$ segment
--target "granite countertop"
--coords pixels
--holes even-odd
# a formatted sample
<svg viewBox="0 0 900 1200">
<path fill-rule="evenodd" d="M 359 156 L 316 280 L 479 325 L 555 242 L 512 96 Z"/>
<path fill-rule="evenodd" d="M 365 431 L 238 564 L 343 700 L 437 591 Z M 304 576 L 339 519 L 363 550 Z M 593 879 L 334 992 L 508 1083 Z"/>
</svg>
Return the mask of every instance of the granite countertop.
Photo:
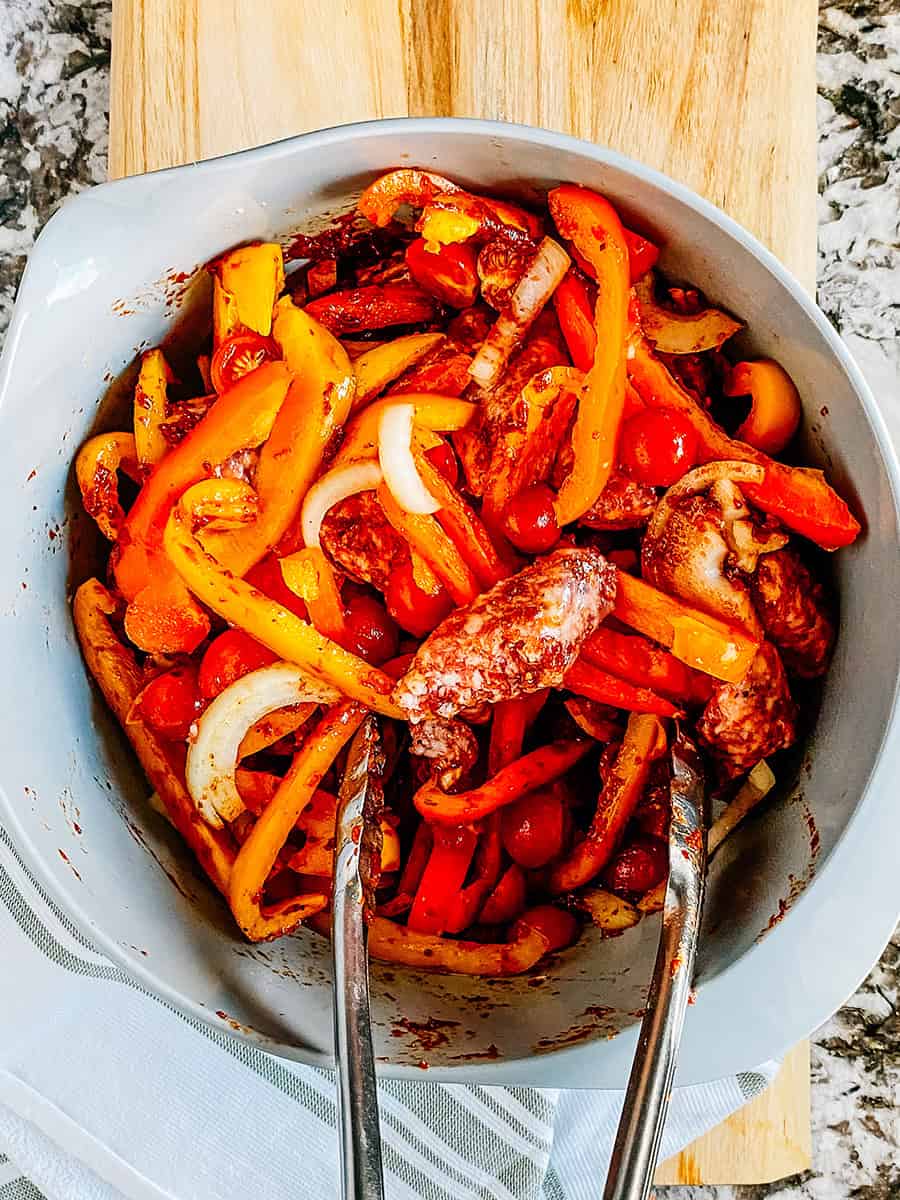
<svg viewBox="0 0 900 1200">
<path fill-rule="evenodd" d="M 843 335 L 885 406 L 890 425 L 900 435 L 900 405 L 895 413 L 900 368 L 900 0 L 845 0 L 820 4 L 818 55 L 819 201 L 818 297 L 821 305 Z M 6 0 L 0 7 L 0 339 L 8 321 L 17 282 L 34 236 L 65 195 L 106 178 L 108 79 L 111 21 L 109 0 L 70 4 L 54 0 Z M 849 1195 L 860 1200 L 886 1200 L 900 1196 L 900 930 L 876 968 L 845 1007 L 815 1034 L 812 1052 L 814 1167 L 807 1175 L 766 1187 L 669 1189 L 671 1200 L 774 1196 L 828 1200 Z"/>
</svg>

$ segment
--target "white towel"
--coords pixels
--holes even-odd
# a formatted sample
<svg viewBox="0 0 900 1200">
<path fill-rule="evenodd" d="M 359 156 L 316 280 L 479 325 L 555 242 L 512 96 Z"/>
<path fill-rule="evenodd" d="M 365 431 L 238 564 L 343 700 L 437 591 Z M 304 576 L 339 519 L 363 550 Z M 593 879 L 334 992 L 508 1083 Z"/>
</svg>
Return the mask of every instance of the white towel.
<svg viewBox="0 0 900 1200">
<path fill-rule="evenodd" d="M 334 1085 L 331 1074 L 277 1059 L 184 1017 L 150 994 L 95 949 L 39 887 L 4 829 L 0 831 L 0 1200 L 244 1200 L 251 1195 L 273 1200 L 336 1196 L 338 1188 Z M 523 1088 L 494 1088 L 388 1081 L 379 1088 L 387 1190 L 390 1200 L 594 1200 L 601 1191 L 621 1102 L 621 1093 Z M 675 1089 L 663 1145 L 663 1157 L 675 1152 L 761 1091 L 776 1073 L 776 1062 L 752 1072 L 702 1087 Z"/>
</svg>

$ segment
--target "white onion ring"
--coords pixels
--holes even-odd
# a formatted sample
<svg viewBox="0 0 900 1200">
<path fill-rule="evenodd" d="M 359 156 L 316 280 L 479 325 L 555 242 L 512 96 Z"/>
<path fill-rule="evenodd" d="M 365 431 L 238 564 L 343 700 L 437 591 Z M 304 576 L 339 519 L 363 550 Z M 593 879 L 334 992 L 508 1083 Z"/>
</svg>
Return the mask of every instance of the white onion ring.
<svg viewBox="0 0 900 1200">
<path fill-rule="evenodd" d="M 197 810 L 211 827 L 222 828 L 224 820 L 234 820 L 245 808 L 238 791 L 235 777 L 239 747 L 250 728 L 272 711 L 301 703 L 333 703 L 339 699 L 339 693 L 329 686 L 316 680 L 291 663 L 280 662 L 253 671 L 233 683 L 217 696 L 198 720 L 196 734 L 189 742 L 185 770 L 187 788 Z"/>
<path fill-rule="evenodd" d="M 404 511 L 414 514 L 431 514 L 437 511 L 441 506 L 428 490 L 423 482 L 416 466 L 412 450 L 412 434 L 415 409 L 412 403 L 387 404 L 380 417 L 378 437 L 378 452 L 380 465 L 385 483 L 397 503 Z"/>
<path fill-rule="evenodd" d="M 510 356 L 549 300 L 569 268 L 570 258 L 561 245 L 552 239 L 544 237 L 538 247 L 537 252 L 512 293 L 507 311 L 500 314 L 469 366 L 469 374 L 480 387 L 488 388 L 494 385 L 505 367 Z"/>
<path fill-rule="evenodd" d="M 319 547 L 321 524 L 328 511 L 339 502 L 356 493 L 375 489 L 383 482 L 383 473 L 378 463 L 373 459 L 357 461 L 331 469 L 311 486 L 305 497 L 301 512 L 301 528 L 305 545 L 309 547 Z"/>
</svg>

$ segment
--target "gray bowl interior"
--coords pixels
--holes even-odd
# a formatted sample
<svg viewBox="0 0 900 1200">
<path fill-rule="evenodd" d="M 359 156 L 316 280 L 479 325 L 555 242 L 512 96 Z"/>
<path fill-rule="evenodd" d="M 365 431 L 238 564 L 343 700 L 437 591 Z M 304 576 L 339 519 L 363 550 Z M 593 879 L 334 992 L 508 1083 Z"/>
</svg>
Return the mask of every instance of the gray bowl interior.
<svg viewBox="0 0 900 1200">
<path fill-rule="evenodd" d="M 607 194 L 637 227 L 655 235 L 665 246 L 663 266 L 746 320 L 754 350 L 783 362 L 804 398 L 808 458 L 823 467 L 865 522 L 865 536 L 832 560 L 841 603 L 841 634 L 814 731 L 765 815 L 746 824 L 717 857 L 711 874 L 700 987 L 737 965 L 758 940 L 776 936 L 791 923 L 790 908 L 820 872 L 855 814 L 888 722 L 898 671 L 898 643 L 882 599 L 900 594 L 896 513 L 887 470 L 852 381 L 823 332 L 765 261 L 683 196 L 571 142 L 462 128 L 418 129 L 387 124 L 369 136 L 297 141 L 258 152 L 102 188 L 74 202 L 50 223 L 30 266 L 7 351 L 0 423 L 5 612 L 0 628 L 4 721 L 0 727 L 0 770 L 7 814 L 33 862 L 89 932 L 175 1003 L 277 1052 L 320 1064 L 331 1057 L 331 985 L 327 943 L 308 933 L 254 947 L 239 939 L 224 905 L 199 874 L 183 844 L 147 804 L 148 786 L 83 669 L 67 601 L 96 540 L 73 495 L 70 462 L 97 418 L 98 398 L 141 348 L 159 342 L 178 315 L 183 287 L 175 280 L 235 241 L 286 235 L 346 206 L 373 174 L 393 164 L 420 163 L 480 189 L 525 196 L 562 180 L 578 180 Z M 600 1047 L 639 1016 L 655 950 L 658 922 L 649 919 L 621 938 L 604 941 L 590 934 L 532 977 L 501 981 L 432 976 L 377 965 L 374 971 L 376 1056 L 389 1066 L 447 1068 L 453 1077 L 505 1077 L 560 1082 L 551 1071 L 521 1063 L 566 1047 L 594 1045 L 593 1082 L 620 1083 L 622 1064 Z M 864 680 L 865 705 L 850 709 L 848 698 Z"/>
</svg>

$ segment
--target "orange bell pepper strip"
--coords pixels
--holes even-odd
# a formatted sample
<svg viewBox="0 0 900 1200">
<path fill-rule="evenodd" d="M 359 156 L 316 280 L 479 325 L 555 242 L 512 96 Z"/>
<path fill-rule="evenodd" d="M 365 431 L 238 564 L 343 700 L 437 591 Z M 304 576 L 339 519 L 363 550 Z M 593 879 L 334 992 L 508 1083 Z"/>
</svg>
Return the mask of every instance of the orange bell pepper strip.
<svg viewBox="0 0 900 1200">
<path fill-rule="evenodd" d="M 436 828 L 430 855 L 417 889 L 407 922 L 408 928 L 417 932 L 429 934 L 443 934 L 447 929 L 450 910 L 464 884 L 478 841 L 478 833 L 465 825 L 449 829 Z"/>
<path fill-rule="evenodd" d="M 675 380 L 642 338 L 636 337 L 630 341 L 627 368 L 630 379 L 647 406 L 678 412 L 691 423 L 697 438 L 697 464 L 720 460 L 741 460 L 755 463 L 765 468 L 766 476 L 760 484 L 742 484 L 742 490 L 749 501 L 764 512 L 776 516 L 783 524 L 827 550 L 834 550 L 852 543 L 860 532 L 860 525 L 845 503 L 827 483 L 822 472 L 779 463 L 747 443 L 729 437 Z"/>
<path fill-rule="evenodd" d="M 318 632 L 343 646 L 347 642 L 348 632 L 341 595 L 333 567 L 319 547 L 307 547 L 279 560 L 285 584 L 304 601 L 311 622 Z"/>
<path fill-rule="evenodd" d="M 486 943 L 453 939 L 417 932 L 383 917 L 376 917 L 369 927 L 368 942 L 369 953 L 376 959 L 419 969 L 479 976 L 507 976 L 520 974 L 532 968 L 546 954 L 554 948 L 553 941 L 544 927 L 542 917 L 531 918 L 531 913 L 527 910 L 512 927 L 510 941 L 505 943 Z M 577 930 L 577 924 L 569 915 L 563 913 L 572 923 L 572 938 Z"/>
<path fill-rule="evenodd" d="M 284 287 L 284 264 L 282 248 L 276 243 L 256 243 L 231 250 L 210 265 L 213 275 L 213 339 L 215 347 L 244 328 L 264 336 L 268 336 L 271 330 L 273 309 L 277 298 Z"/>
<path fill-rule="evenodd" d="M 258 819 L 236 857 L 229 881 L 228 900 L 236 920 L 248 940 L 259 941 L 281 936 L 293 930 L 307 917 L 326 908 L 329 897 L 323 893 L 301 894 L 268 906 L 263 906 L 263 893 L 266 881 L 298 819 L 310 803 L 324 776 L 341 750 L 360 726 L 366 715 L 365 707 L 355 703 L 342 703 L 329 709 L 295 756 L 288 772 L 272 799 Z"/>
<path fill-rule="evenodd" d="M 242 629 L 281 658 L 302 667 L 316 678 L 329 684 L 345 695 L 385 715 L 403 719 L 401 710 L 388 699 L 395 681 L 320 633 L 310 624 L 245 581 L 233 576 L 202 548 L 194 532 L 190 489 L 172 509 L 165 529 L 164 548 L 172 567 L 191 593 L 232 626 Z"/>
<path fill-rule="evenodd" d="M 114 432 L 97 435 L 84 444 L 79 451 L 75 462 L 76 476 L 85 510 L 96 522 L 102 534 L 111 541 L 115 541 L 126 517 L 119 501 L 117 473 L 120 469 L 136 480 L 141 476 L 133 434 Z"/>
<path fill-rule="evenodd" d="M 162 536 L 173 503 L 183 491 L 209 474 L 213 465 L 221 463 L 237 450 L 258 445 L 267 438 L 288 390 L 290 375 L 284 363 L 269 363 L 245 377 L 214 403 L 200 423 L 159 462 L 145 482 L 122 527 L 112 560 L 117 585 L 129 604 L 125 629 L 136 645 L 149 652 L 192 652 L 208 633 L 208 620 L 180 583 L 162 551 Z"/>
<path fill-rule="evenodd" d="M 161 350 L 156 348 L 145 352 L 141 358 L 141 364 L 134 394 L 134 435 L 138 459 L 142 466 L 149 467 L 154 465 L 164 457 L 170 448 L 161 428 L 167 417 L 167 383 L 172 380 L 172 375 Z"/>
<path fill-rule="evenodd" d="M 660 646 L 640 635 L 623 633 L 602 624 L 582 646 L 581 659 L 628 682 L 651 689 L 680 706 L 706 703 L 714 688 L 710 677 L 689 667 Z"/>
<path fill-rule="evenodd" d="M 444 792 L 434 779 L 419 788 L 414 797 L 415 808 L 432 824 L 457 825 L 479 821 L 525 794 L 563 775 L 593 747 L 589 741 L 559 741 L 540 747 L 505 767 L 479 787 L 463 793 L 451 794 Z"/>
<path fill-rule="evenodd" d="M 775 455 L 784 450 L 796 432 L 802 416 L 802 408 L 799 394 L 789 375 L 778 363 L 770 359 L 738 362 L 730 372 L 724 391 L 728 397 L 750 395 L 752 401 L 750 413 L 736 431 L 737 438 L 770 455 Z"/>
<path fill-rule="evenodd" d="M 594 308 L 582 279 L 570 270 L 553 294 L 553 303 L 570 356 L 576 368 L 586 372 L 590 370 L 594 360 L 597 342 L 597 335 L 594 320 Z"/>
<path fill-rule="evenodd" d="M 433 516 L 408 513 L 399 506 L 386 486 L 382 484 L 376 491 L 377 498 L 389 522 L 408 542 L 412 550 L 422 558 L 447 590 L 456 605 L 463 606 L 472 602 L 481 590 L 474 574 L 447 533 Z"/>
<path fill-rule="evenodd" d="M 720 680 L 736 683 L 743 679 L 759 648 L 759 644 L 743 630 L 694 608 L 635 577 L 618 571 L 614 614 L 620 621 L 669 649 L 676 658 L 695 669 Z"/>
<path fill-rule="evenodd" d="M 549 870 L 547 880 L 548 889 L 553 895 L 571 891 L 586 884 L 599 873 L 611 858 L 644 791 L 652 764 L 665 753 L 667 746 L 666 734 L 658 718 L 649 714 L 632 713 L 613 767 L 599 796 L 596 811 L 585 837 L 561 860 Z"/>
<path fill-rule="evenodd" d="M 625 681 L 584 660 L 577 660 L 564 676 L 564 686 L 576 694 L 606 705 L 632 712 L 655 714 L 664 717 L 678 716 L 679 710 L 667 699 L 657 694 L 648 688 Z"/>
<path fill-rule="evenodd" d="M 260 454 L 255 483 L 259 507 L 256 520 L 240 531 L 208 539 L 206 544 L 211 553 L 234 574 L 242 576 L 277 544 L 295 521 L 307 491 L 320 469 L 326 446 L 337 429 L 347 420 L 355 390 L 355 377 L 350 360 L 340 343 L 306 313 L 285 297 L 276 305 L 273 335 L 294 378 Z"/>
<path fill-rule="evenodd" d="M 437 195 L 457 192 L 461 190 L 456 184 L 442 176 L 417 168 L 401 168 L 382 175 L 366 188 L 357 202 L 358 211 L 375 225 L 382 228 L 388 225 L 399 207 L 404 204 L 416 208 L 422 208 Z"/>
<path fill-rule="evenodd" d="M 185 785 L 183 748 L 161 739 L 144 721 L 134 704 L 147 681 L 131 650 L 117 638 L 109 619 L 117 610 L 116 600 L 97 579 L 89 579 L 78 588 L 73 601 L 73 620 L 87 667 L 99 686 L 108 705 L 126 734 L 152 787 L 160 797 L 170 820 L 192 851 L 216 888 L 225 895 L 238 847 L 230 831 L 210 827 L 197 811 Z"/>
<path fill-rule="evenodd" d="M 630 285 L 628 253 L 619 219 L 611 205 L 594 191 L 572 185 L 564 185 L 549 192 L 548 207 L 562 236 L 570 240 L 593 268 L 599 285 L 594 317 L 597 342 L 594 358 L 581 393 L 572 438 L 574 461 L 572 470 L 561 486 L 555 505 L 560 527 L 578 518 L 594 503 L 604 487 L 613 468 L 624 403 L 625 377 L 625 355 Z"/>
<path fill-rule="evenodd" d="M 511 573 L 509 567 L 501 560 L 488 532 L 480 518 L 465 501 L 453 485 L 438 471 L 418 445 L 414 452 L 417 467 L 425 487 L 441 506 L 435 515 L 437 521 L 453 542 L 462 557 L 474 574 L 481 589 L 486 590 Z"/>
</svg>

